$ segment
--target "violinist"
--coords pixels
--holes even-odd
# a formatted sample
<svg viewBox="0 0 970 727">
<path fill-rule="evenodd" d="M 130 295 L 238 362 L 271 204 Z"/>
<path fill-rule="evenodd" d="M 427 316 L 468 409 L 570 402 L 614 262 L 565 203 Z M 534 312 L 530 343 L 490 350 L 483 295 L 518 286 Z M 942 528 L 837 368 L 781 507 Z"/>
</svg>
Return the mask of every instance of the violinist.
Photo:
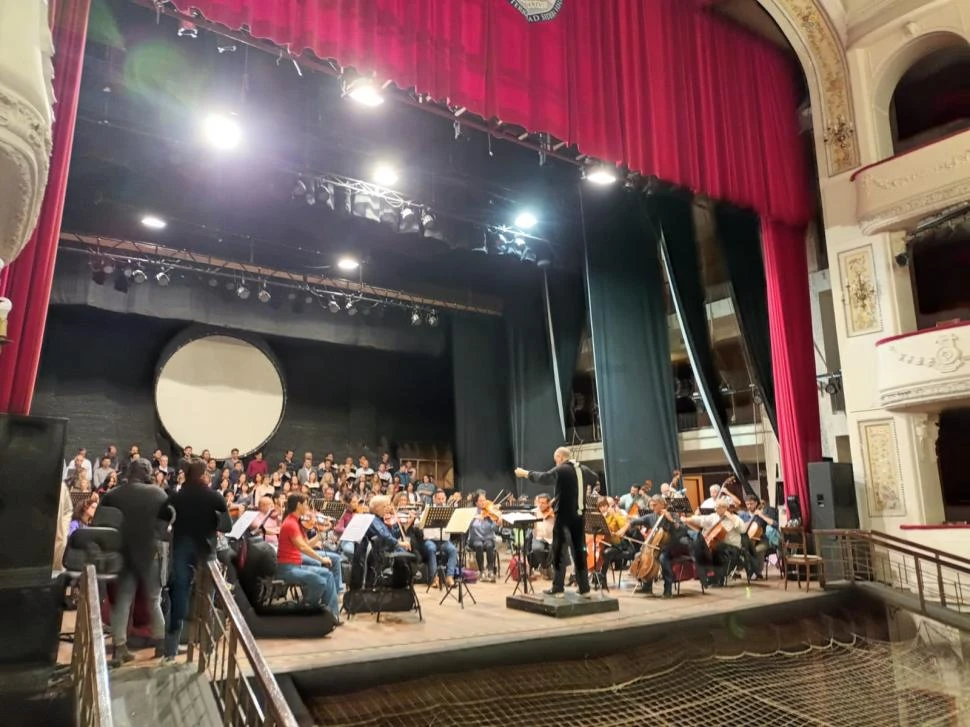
<svg viewBox="0 0 970 727">
<path fill-rule="evenodd" d="M 611 504 L 608 498 L 600 497 L 597 502 L 597 508 L 604 517 L 609 528 L 610 533 L 607 539 L 607 544 L 597 564 L 599 579 L 604 579 L 611 565 L 622 562 L 629 554 L 631 550 L 623 536 L 628 528 L 628 519 L 616 506 Z"/>
<path fill-rule="evenodd" d="M 645 527 L 651 531 L 655 528 L 665 530 L 667 536 L 659 552 L 653 555 L 658 558 L 664 588 L 663 598 L 672 598 L 672 588 L 674 577 L 672 567 L 673 559 L 690 553 L 690 540 L 686 529 L 678 517 L 667 510 L 667 501 L 660 495 L 653 495 L 649 501 L 650 513 L 630 521 L 628 527 L 632 529 Z M 653 580 L 641 580 L 633 592 L 652 596 L 653 588 Z"/>
<path fill-rule="evenodd" d="M 474 551 L 481 582 L 494 583 L 496 579 L 495 568 L 496 563 L 495 546 L 496 527 L 499 516 L 494 510 L 494 506 L 488 501 L 484 492 L 479 491 L 474 502 L 478 512 L 470 527 L 468 535 L 468 546 Z M 487 570 L 484 568 L 487 557 Z"/>
<path fill-rule="evenodd" d="M 735 559 L 742 545 L 741 538 L 743 524 L 739 518 L 730 512 L 731 501 L 727 498 L 721 497 L 716 500 L 714 513 L 706 515 L 695 515 L 682 521 L 688 527 L 701 533 L 693 542 L 694 556 L 702 571 L 708 570 L 704 566 L 712 567 L 714 572 L 712 585 L 723 586 L 726 580 L 728 567 Z M 700 573 L 699 578 L 703 581 L 707 579 L 706 573 Z"/>
<path fill-rule="evenodd" d="M 363 511 L 360 502 L 360 498 L 356 494 L 350 493 L 344 498 L 345 510 L 341 517 L 334 526 L 333 530 L 338 539 L 342 536 L 347 526 L 354 515 L 359 514 Z M 342 554 L 348 558 L 352 558 L 354 554 L 355 543 L 351 541 L 340 541 L 340 549 Z"/>
<path fill-rule="evenodd" d="M 539 518 L 530 534 L 531 542 L 528 549 L 530 566 L 535 571 L 541 572 L 547 580 L 551 578 L 551 561 L 554 523 L 555 517 L 549 494 L 540 494 L 536 499 L 535 515 Z"/>
<path fill-rule="evenodd" d="M 766 554 L 772 545 L 776 547 L 780 544 L 780 534 L 778 530 L 778 514 L 776 509 L 769 506 L 762 506 L 757 496 L 753 494 L 748 494 L 745 499 L 746 509 L 737 514 L 744 524 L 744 532 L 742 536 L 742 547 L 750 556 L 746 565 L 746 569 L 750 577 L 756 580 L 763 577 L 762 568 Z"/>
<path fill-rule="evenodd" d="M 441 528 L 423 529 L 421 534 L 423 538 L 422 546 L 427 564 L 429 576 L 432 578 L 431 587 L 436 588 L 440 587 L 440 579 L 438 573 L 438 558 L 439 554 L 446 558 L 445 585 L 449 587 L 454 586 L 454 578 L 458 573 L 458 552 L 449 535 Z M 447 507 L 447 500 L 446 493 L 439 489 L 434 494 L 432 504 L 437 507 Z"/>
<path fill-rule="evenodd" d="M 300 523 L 304 530 L 305 537 L 308 544 L 328 561 L 327 567 L 331 573 L 338 592 L 343 591 L 343 581 L 341 565 L 342 561 L 341 554 L 332 549 L 328 540 L 328 535 L 332 530 L 333 525 L 330 519 L 317 513 L 312 507 L 308 507 L 300 516 Z M 315 566 L 316 562 L 304 555 L 304 566 Z"/>
<path fill-rule="evenodd" d="M 630 486 L 630 489 L 628 493 L 620 497 L 619 502 L 619 507 L 625 512 L 629 512 L 632 507 L 640 498 L 640 487 L 635 484 Z"/>
</svg>

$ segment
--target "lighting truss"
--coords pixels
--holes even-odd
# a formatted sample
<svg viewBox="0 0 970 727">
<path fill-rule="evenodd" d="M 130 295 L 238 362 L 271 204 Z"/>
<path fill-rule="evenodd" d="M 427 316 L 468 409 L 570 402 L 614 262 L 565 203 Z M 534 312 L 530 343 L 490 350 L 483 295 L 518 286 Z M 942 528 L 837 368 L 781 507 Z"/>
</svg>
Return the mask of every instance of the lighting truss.
<svg viewBox="0 0 970 727">
<path fill-rule="evenodd" d="M 129 266 L 142 268 L 154 266 L 195 276 L 207 283 L 214 278 L 224 279 L 231 283 L 238 279 L 261 280 L 268 287 L 291 290 L 312 296 L 325 308 L 331 297 L 340 299 L 345 307 L 347 302 L 404 308 L 408 310 L 418 309 L 427 314 L 436 309 L 483 315 L 501 316 L 502 310 L 499 300 L 483 298 L 481 303 L 473 304 L 412 294 L 404 291 L 363 284 L 346 279 L 299 273 L 232 261 L 152 244 L 65 232 L 61 236 L 61 240 L 70 244 L 61 246 L 62 251 L 86 254 L 103 261 L 112 260 L 117 268 Z"/>
</svg>

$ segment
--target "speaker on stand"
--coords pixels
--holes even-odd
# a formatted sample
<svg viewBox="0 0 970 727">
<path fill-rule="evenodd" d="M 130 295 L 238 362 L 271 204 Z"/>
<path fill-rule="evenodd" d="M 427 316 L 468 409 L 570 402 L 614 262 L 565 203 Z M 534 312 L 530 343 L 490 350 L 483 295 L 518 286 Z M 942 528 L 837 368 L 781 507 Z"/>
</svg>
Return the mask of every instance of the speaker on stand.
<svg viewBox="0 0 970 727">
<path fill-rule="evenodd" d="M 0 669 L 21 672 L 52 667 L 56 659 L 64 602 L 64 578 L 52 578 L 55 536 L 60 509 L 63 460 L 67 419 L 0 414 Z"/>
<path fill-rule="evenodd" d="M 857 530 L 860 525 L 852 463 L 838 463 L 830 461 L 808 463 L 811 524 L 813 530 Z M 846 549 L 837 549 L 835 538 L 821 538 L 822 555 L 826 560 L 826 578 L 831 581 L 865 578 L 871 573 L 871 559 L 868 548 L 862 543 L 852 544 Z"/>
</svg>

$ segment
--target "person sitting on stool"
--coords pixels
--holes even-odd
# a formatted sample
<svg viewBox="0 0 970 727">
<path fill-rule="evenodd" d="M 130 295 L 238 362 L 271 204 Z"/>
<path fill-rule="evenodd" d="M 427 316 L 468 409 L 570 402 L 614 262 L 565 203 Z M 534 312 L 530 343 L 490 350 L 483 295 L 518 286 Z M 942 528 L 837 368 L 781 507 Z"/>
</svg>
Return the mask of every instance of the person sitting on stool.
<svg viewBox="0 0 970 727">
<path fill-rule="evenodd" d="M 496 579 L 495 570 L 496 566 L 495 545 L 495 536 L 496 532 L 495 523 L 484 509 L 486 501 L 485 493 L 479 492 L 476 498 L 476 505 L 478 512 L 470 527 L 468 537 L 468 545 L 474 551 L 481 581 L 494 583 Z M 487 570 L 485 570 L 485 559 L 487 555 Z"/>
<path fill-rule="evenodd" d="M 300 519 L 309 512 L 308 498 L 299 492 L 288 496 L 279 535 L 276 577 L 287 583 L 300 584 L 303 588 L 303 603 L 312 607 L 323 605 L 327 607 L 336 618 L 340 612 L 336 585 L 332 573 L 328 570 L 331 565 L 330 559 L 314 550 L 305 538 Z M 324 567 L 304 565 L 304 556 Z"/>
<path fill-rule="evenodd" d="M 438 571 L 438 549 L 446 559 L 445 584 L 448 588 L 454 585 L 454 577 L 458 575 L 458 550 L 441 527 L 422 530 L 423 542 L 423 547 L 427 563 L 429 577 L 431 581 L 431 587 L 436 588 L 440 586 Z M 439 488 L 434 494 L 432 504 L 437 507 L 445 507 L 447 503 L 447 494 Z"/>
</svg>

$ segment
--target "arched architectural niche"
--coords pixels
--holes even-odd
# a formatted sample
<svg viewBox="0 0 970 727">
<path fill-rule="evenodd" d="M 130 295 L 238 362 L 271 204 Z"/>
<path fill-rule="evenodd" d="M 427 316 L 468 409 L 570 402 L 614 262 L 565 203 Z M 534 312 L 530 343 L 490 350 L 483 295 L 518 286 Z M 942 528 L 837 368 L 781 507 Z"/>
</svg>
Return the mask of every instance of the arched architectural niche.
<svg viewBox="0 0 970 727">
<path fill-rule="evenodd" d="M 886 159 L 894 155 L 894 149 L 890 117 L 893 94 L 904 74 L 919 61 L 933 52 L 950 47 L 970 45 L 970 41 L 961 34 L 951 31 L 931 31 L 915 37 L 901 47 L 874 71 L 875 87 L 873 111 L 878 160 Z"/>
<path fill-rule="evenodd" d="M 847 62 L 843 42 L 821 0 L 758 0 L 779 26 L 793 48 L 805 72 L 813 111 L 819 172 L 835 176 L 856 168 L 860 162 L 859 144 L 856 137 L 854 115 Z"/>
</svg>

